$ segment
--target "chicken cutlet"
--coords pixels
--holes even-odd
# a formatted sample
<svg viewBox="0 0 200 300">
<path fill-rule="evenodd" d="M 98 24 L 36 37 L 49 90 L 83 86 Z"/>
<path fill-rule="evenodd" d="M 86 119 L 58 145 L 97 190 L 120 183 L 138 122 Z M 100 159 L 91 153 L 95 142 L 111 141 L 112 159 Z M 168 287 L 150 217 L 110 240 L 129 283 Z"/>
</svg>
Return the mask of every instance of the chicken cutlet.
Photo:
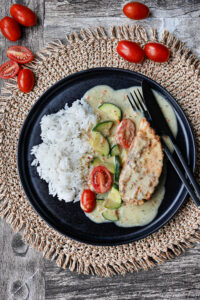
<svg viewBox="0 0 200 300">
<path fill-rule="evenodd" d="M 151 128 L 149 124 L 144 117 L 139 124 L 139 128 L 136 135 L 133 140 L 131 145 L 125 162 L 122 168 L 119 180 L 119 190 L 124 201 L 133 204 L 138 205 L 142 205 L 145 201 L 150 199 L 155 189 L 159 182 L 159 178 L 161 174 L 163 166 L 163 153 L 161 144 L 160 139 L 155 133 L 155 131 Z"/>
</svg>

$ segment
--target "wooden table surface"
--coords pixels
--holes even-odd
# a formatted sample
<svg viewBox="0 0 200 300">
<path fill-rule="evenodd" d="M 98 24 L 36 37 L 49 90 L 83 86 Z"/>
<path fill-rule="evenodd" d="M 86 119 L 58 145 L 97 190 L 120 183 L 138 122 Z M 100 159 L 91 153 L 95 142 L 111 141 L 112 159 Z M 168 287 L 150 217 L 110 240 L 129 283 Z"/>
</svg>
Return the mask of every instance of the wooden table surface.
<svg viewBox="0 0 200 300">
<path fill-rule="evenodd" d="M 125 277 L 117 276 L 108 279 L 82 275 L 58 268 L 54 262 L 43 259 L 41 254 L 31 249 L 22 242 L 20 233 L 15 234 L 10 227 L 4 220 L 0 220 L 0 300 L 16 299 L 21 300 L 39 300 L 46 299 L 53 300 L 76 299 L 170 299 L 200 299 L 200 243 L 180 256 L 150 270 L 126 275 Z M 1 8 L 0 17 L 8 16 L 10 6 L 15 2 L 27 5 L 35 11 L 38 17 L 38 23 L 36 27 L 23 29 L 23 38 L 15 44 L 24 45 L 36 52 L 47 43 L 57 38 L 64 40 L 66 35 L 73 30 L 83 27 L 102 25 L 107 28 L 111 25 L 134 24 L 135 22 L 128 19 L 121 13 L 125 1 L 115 0 L 32 0 L 21 1 L 0 0 Z M 161 32 L 166 29 L 173 33 L 190 47 L 200 58 L 200 0 L 194 0 L 148 0 L 142 1 L 150 7 L 151 15 L 147 20 L 136 22 L 148 28 L 153 26 Z M 0 35 L 1 62 L 6 61 L 6 49 L 13 44 Z"/>
</svg>

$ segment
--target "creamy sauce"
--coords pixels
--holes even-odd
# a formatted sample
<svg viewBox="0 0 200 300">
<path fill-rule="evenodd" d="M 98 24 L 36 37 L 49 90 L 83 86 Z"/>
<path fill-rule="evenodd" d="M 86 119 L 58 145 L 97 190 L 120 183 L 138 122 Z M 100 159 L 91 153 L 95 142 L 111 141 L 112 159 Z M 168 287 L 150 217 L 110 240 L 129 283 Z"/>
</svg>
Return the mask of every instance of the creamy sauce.
<svg viewBox="0 0 200 300">
<path fill-rule="evenodd" d="M 99 105 L 105 102 L 109 102 L 115 104 L 121 108 L 123 116 L 123 118 L 129 118 L 134 121 L 137 130 L 143 115 L 138 112 L 134 112 L 127 98 L 127 94 L 132 93 L 134 90 L 141 89 L 140 87 L 132 87 L 128 89 L 114 90 L 111 87 L 103 85 L 101 85 L 93 88 L 86 92 L 84 97 L 90 105 L 94 108 L 94 112 L 98 115 L 101 121 L 110 119 L 106 115 L 101 112 L 98 108 Z M 119 220 L 114 223 L 118 226 L 125 227 L 139 226 L 143 226 L 151 222 L 155 217 L 157 213 L 159 207 L 164 197 L 165 191 L 165 187 L 166 173 L 164 170 L 159 184 L 151 199 L 140 206 L 130 204 L 123 202 L 122 206 L 118 210 L 119 216 Z M 164 98 L 157 92 L 153 91 L 156 98 L 174 136 L 178 135 L 177 134 L 177 122 L 175 114 L 172 108 Z M 100 223 L 107 222 L 102 215 L 104 208 L 98 205 L 93 212 L 86 214 L 93 222 Z M 118 124 L 117 123 L 112 127 L 111 136 L 109 139 L 110 144 L 112 145 L 116 143 L 115 135 Z M 126 159 L 127 150 L 121 148 L 122 161 Z M 173 152 L 173 147 L 168 137 L 165 141 Z"/>
<path fill-rule="evenodd" d="M 159 207 L 164 197 L 165 192 L 166 170 L 163 170 L 163 174 L 161 175 L 160 182 L 151 199 L 151 200 L 146 201 L 143 205 L 137 206 L 139 205 L 132 205 L 128 203 L 124 203 L 118 210 L 119 214 L 119 219 L 116 223 L 117 226 L 124 227 L 143 226 L 149 223 L 156 217 L 158 210 Z"/>
</svg>

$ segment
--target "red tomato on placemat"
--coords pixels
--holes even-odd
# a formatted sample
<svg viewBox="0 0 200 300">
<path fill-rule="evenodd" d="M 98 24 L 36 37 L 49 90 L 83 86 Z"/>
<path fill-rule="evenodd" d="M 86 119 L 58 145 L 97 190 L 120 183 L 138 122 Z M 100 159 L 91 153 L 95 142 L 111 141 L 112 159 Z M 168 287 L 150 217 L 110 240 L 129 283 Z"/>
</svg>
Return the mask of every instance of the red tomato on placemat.
<svg viewBox="0 0 200 300">
<path fill-rule="evenodd" d="M 33 88 L 35 82 L 35 78 L 33 72 L 29 69 L 23 69 L 19 72 L 17 80 L 18 84 L 18 85 L 21 91 L 25 93 L 30 92 Z"/>
<path fill-rule="evenodd" d="M 158 43 L 148 43 L 147 45 L 146 43 L 144 50 L 147 57 L 151 60 L 156 62 L 160 62 L 160 63 L 168 61 L 170 54 L 170 52 L 168 48 L 162 44 Z"/>
<path fill-rule="evenodd" d="M 123 40 L 119 42 L 117 46 L 117 50 L 118 54 L 126 60 L 130 62 L 139 63 L 141 63 L 143 60 L 145 56 L 144 50 L 140 47 L 140 45 L 134 42 L 130 41 Z"/>
<path fill-rule="evenodd" d="M 7 79 L 15 77 L 18 73 L 20 69 L 20 68 L 17 62 L 13 61 L 10 61 L 12 60 L 6 62 L 0 66 L 0 78 L 5 79 Z"/>
</svg>

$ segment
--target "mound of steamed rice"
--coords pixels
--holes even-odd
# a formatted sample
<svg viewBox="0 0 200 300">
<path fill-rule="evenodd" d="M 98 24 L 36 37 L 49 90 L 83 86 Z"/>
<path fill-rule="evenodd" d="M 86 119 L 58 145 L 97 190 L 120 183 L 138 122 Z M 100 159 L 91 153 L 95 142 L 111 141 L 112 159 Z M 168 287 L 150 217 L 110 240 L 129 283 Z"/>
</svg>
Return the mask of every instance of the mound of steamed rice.
<svg viewBox="0 0 200 300">
<path fill-rule="evenodd" d="M 83 100 L 76 100 L 70 108 L 66 103 L 65 108 L 54 114 L 42 116 L 41 125 L 41 133 L 42 143 L 32 148 L 31 152 L 35 157 L 32 163 L 32 165 L 37 167 L 37 171 L 41 179 L 43 179 L 48 183 L 49 193 L 50 195 L 57 196 L 59 200 L 64 200 L 68 202 L 75 200 L 80 200 L 80 193 L 83 190 L 88 179 L 88 172 L 89 168 L 85 167 L 88 165 L 88 155 L 92 156 L 93 152 L 88 142 L 89 139 L 86 133 L 97 123 L 97 116 L 94 114 L 93 109 L 88 103 Z"/>
</svg>

